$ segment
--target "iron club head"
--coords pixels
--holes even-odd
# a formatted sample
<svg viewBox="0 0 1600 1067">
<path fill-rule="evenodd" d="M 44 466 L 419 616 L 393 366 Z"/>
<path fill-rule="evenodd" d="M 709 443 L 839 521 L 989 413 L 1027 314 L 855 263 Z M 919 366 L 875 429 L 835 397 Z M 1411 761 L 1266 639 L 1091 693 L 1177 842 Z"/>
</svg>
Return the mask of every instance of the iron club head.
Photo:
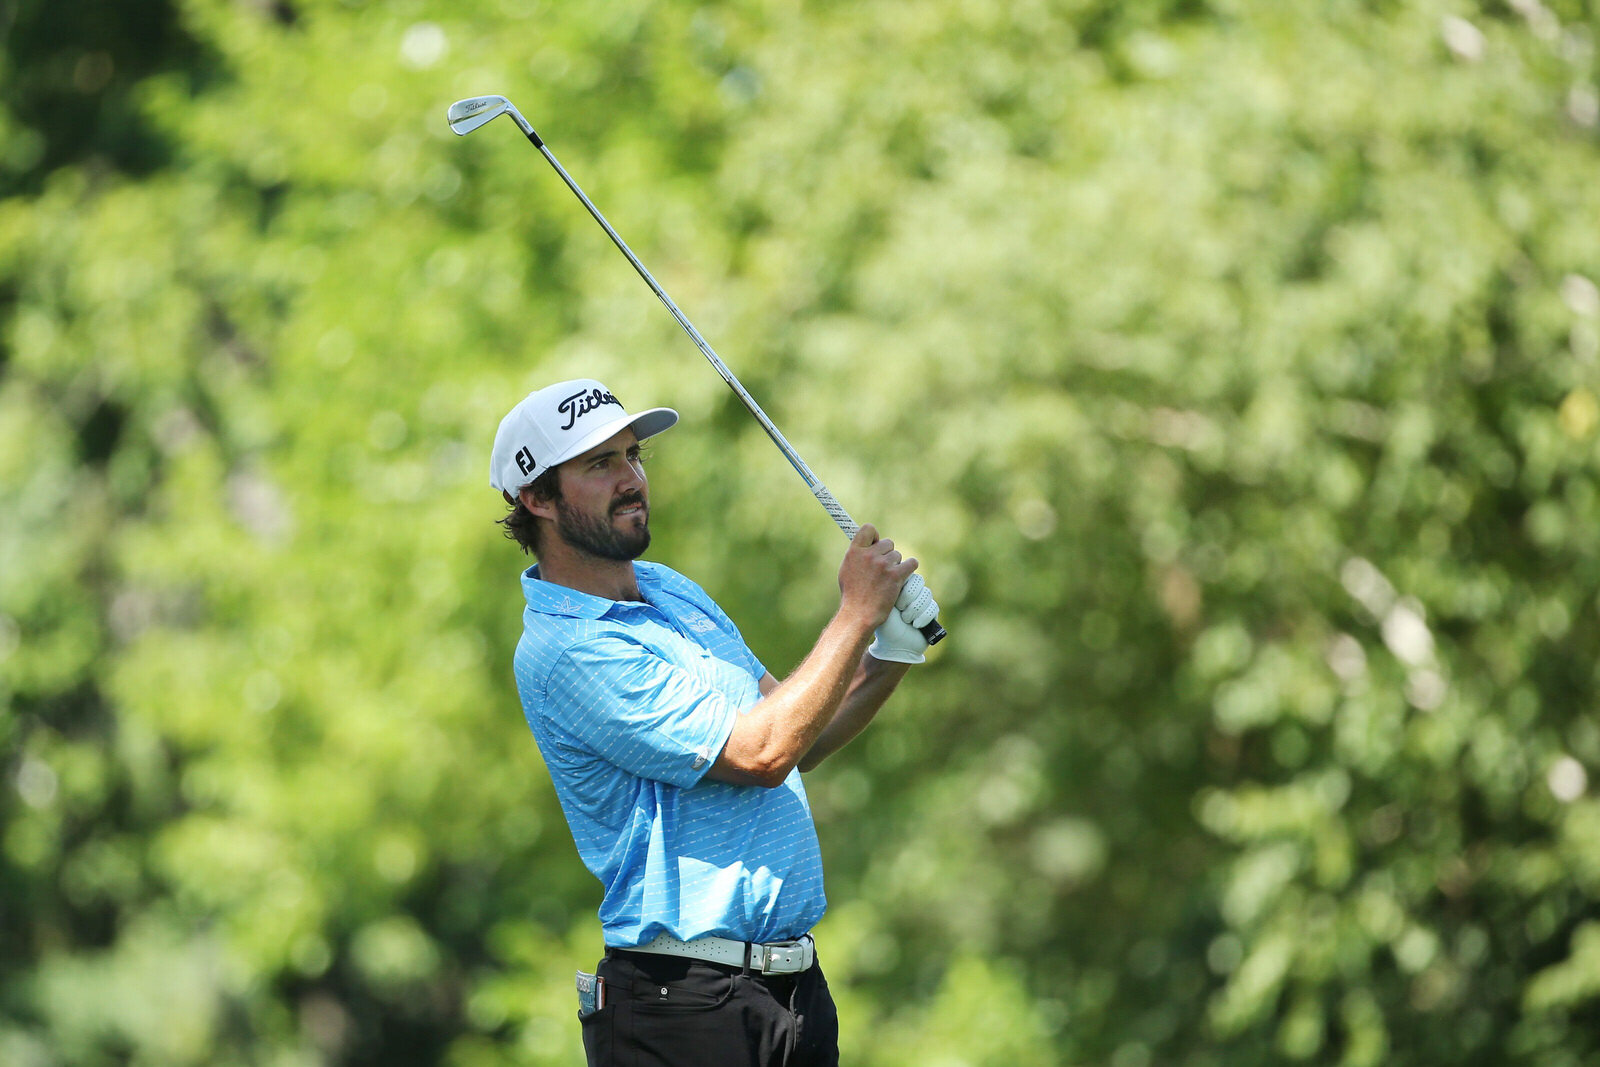
<svg viewBox="0 0 1600 1067">
<path fill-rule="evenodd" d="M 452 130 L 458 135 L 465 135 L 504 113 L 509 114 L 516 125 L 535 145 L 543 150 L 543 143 L 534 129 L 506 97 L 498 95 L 487 95 L 460 100 L 451 105 L 447 112 L 447 120 Z"/>
<path fill-rule="evenodd" d="M 451 129 L 459 136 L 469 133 L 502 114 L 514 110 L 506 96 L 489 95 L 463 99 L 452 104 L 447 111 L 447 120 Z"/>
</svg>

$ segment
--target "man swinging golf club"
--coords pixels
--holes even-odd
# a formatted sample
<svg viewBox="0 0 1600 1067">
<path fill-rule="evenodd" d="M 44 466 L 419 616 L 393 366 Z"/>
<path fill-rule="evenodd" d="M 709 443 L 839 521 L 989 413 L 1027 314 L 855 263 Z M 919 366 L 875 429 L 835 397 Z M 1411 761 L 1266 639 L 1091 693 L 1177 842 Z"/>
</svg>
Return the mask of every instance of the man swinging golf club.
<svg viewBox="0 0 1600 1067">
<path fill-rule="evenodd" d="M 649 544 L 650 496 L 639 443 L 675 425 L 677 412 L 656 407 L 632 416 L 601 382 L 575 379 L 534 391 L 505 415 L 494 440 L 490 481 L 511 506 L 506 533 L 538 560 L 521 578 L 527 606 L 514 664 L 519 695 L 581 857 L 605 888 L 600 913 L 606 950 L 594 976 L 579 974 L 581 1027 L 590 1065 L 837 1065 L 837 1016 L 809 934 L 826 909 L 818 844 L 801 776 L 866 728 L 911 665 L 922 662 L 937 605 L 925 593 L 905 599 L 901 591 L 917 565 L 865 524 L 852 537 L 838 573 L 840 606 L 803 662 L 781 683 L 762 666 L 730 619 L 697 584 L 663 565 L 639 560 Z"/>
</svg>

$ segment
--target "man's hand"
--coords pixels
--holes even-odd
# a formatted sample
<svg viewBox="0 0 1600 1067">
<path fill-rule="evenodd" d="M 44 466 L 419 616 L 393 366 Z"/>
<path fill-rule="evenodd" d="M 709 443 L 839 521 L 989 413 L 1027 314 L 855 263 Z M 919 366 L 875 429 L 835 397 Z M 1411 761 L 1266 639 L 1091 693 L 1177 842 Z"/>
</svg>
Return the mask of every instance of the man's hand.
<svg viewBox="0 0 1600 1067">
<path fill-rule="evenodd" d="M 865 673 L 863 650 L 871 633 L 890 614 L 905 583 L 917 566 L 916 559 L 906 560 L 870 526 L 862 526 L 852 540 L 839 570 L 840 610 L 824 629 L 812 651 L 788 679 L 769 688 L 763 681 L 763 697 L 747 712 L 737 717 L 731 734 L 707 774 L 720 782 L 778 788 L 801 759 L 812 752 L 825 728 L 832 724 L 857 675 Z M 843 728 L 813 756 L 816 761 L 845 742 L 866 724 L 903 672 L 884 667 L 867 699 L 859 697 Z"/>
<path fill-rule="evenodd" d="M 911 664 L 923 664 L 928 643 L 920 632 L 920 628 L 937 617 L 938 606 L 920 576 L 913 574 L 902 587 L 896 605 L 876 631 L 875 639 L 868 649 L 868 654 L 880 660 Z"/>
<path fill-rule="evenodd" d="M 918 565 L 916 558 L 904 559 L 889 539 L 880 539 L 873 525 L 863 524 L 853 538 L 840 567 L 841 613 L 849 615 L 871 629 L 877 628 L 891 612 L 902 589 Z"/>
</svg>

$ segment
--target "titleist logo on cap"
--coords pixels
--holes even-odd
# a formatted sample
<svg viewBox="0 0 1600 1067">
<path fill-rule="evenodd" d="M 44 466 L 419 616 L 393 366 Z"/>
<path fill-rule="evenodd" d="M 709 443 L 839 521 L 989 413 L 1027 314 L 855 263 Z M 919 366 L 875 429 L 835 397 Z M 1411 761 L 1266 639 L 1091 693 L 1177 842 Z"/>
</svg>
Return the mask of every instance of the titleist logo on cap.
<svg viewBox="0 0 1600 1067">
<path fill-rule="evenodd" d="M 612 393 L 600 388 L 594 388 L 579 391 L 563 399 L 558 406 L 558 411 L 567 415 L 567 421 L 560 429 L 564 431 L 571 429 L 578 418 L 606 405 L 622 406 Z"/>
<path fill-rule="evenodd" d="M 494 440 L 490 462 L 490 485 L 510 496 L 537 476 L 593 447 L 626 428 L 642 441 L 669 428 L 678 421 L 678 413 L 669 408 L 654 408 L 630 416 L 623 404 L 604 384 L 588 377 L 557 382 L 527 394 L 501 421 Z"/>
</svg>

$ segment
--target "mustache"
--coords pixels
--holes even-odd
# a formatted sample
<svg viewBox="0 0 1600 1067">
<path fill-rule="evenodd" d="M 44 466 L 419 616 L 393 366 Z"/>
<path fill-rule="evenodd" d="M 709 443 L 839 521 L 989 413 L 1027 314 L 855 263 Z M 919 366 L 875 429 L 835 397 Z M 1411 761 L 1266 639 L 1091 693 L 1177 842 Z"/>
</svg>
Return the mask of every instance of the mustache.
<svg viewBox="0 0 1600 1067">
<path fill-rule="evenodd" d="M 645 500 L 642 492 L 637 491 L 633 491 L 618 498 L 613 504 L 610 509 L 610 513 L 614 514 L 621 509 L 636 504 L 645 505 Z"/>
</svg>

